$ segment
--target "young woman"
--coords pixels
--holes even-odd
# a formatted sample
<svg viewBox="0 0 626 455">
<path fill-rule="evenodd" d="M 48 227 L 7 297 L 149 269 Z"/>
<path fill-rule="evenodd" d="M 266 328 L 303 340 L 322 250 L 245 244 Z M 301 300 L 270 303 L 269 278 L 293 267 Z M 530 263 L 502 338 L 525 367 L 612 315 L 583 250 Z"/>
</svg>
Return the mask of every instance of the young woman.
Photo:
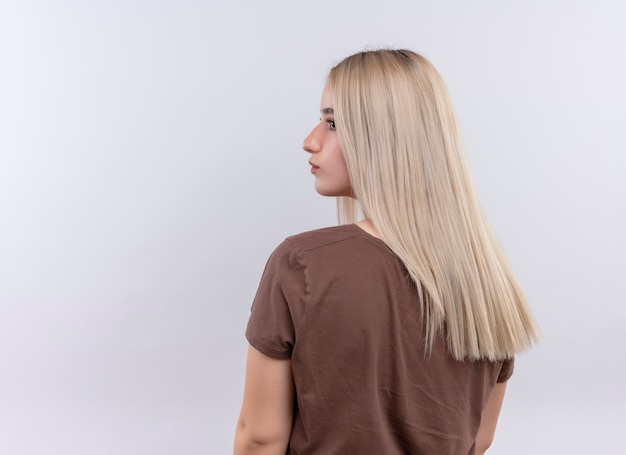
<svg viewBox="0 0 626 455">
<path fill-rule="evenodd" d="M 513 372 L 513 357 L 537 341 L 537 330 L 523 296 L 478 203 L 470 179 L 454 114 L 442 79 L 428 60 L 408 50 L 382 50 L 357 53 L 332 68 L 322 95 L 321 120 L 304 141 L 318 194 L 338 197 L 341 225 L 288 237 L 270 256 L 253 304 L 246 334 L 249 344 L 244 399 L 235 439 L 235 454 L 424 454 L 449 455 L 482 454 L 492 441 L 507 381 Z M 359 212 L 364 219 L 354 223 Z"/>
</svg>

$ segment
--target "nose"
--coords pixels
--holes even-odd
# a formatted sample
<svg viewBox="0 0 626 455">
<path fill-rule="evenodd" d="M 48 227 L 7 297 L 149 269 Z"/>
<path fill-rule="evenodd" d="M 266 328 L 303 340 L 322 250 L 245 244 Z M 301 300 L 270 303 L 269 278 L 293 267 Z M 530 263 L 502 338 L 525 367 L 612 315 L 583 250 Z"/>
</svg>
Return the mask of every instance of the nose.
<svg viewBox="0 0 626 455">
<path fill-rule="evenodd" d="M 319 152 L 321 149 L 319 138 L 317 136 L 317 127 L 315 127 L 309 134 L 305 139 L 302 145 L 302 147 L 306 152 L 313 153 Z"/>
</svg>

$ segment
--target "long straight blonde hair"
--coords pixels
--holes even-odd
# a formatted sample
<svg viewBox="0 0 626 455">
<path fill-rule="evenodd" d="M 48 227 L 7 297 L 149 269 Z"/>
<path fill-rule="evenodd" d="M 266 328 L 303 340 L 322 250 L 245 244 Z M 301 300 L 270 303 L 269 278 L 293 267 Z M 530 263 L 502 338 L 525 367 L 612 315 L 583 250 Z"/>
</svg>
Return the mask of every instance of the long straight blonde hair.
<svg viewBox="0 0 626 455">
<path fill-rule="evenodd" d="M 365 217 L 372 221 L 382 238 L 403 263 L 417 287 L 426 328 L 426 351 L 430 352 L 437 336 L 444 332 L 450 354 L 457 360 L 478 359 L 502 360 L 525 350 L 538 340 L 538 331 L 518 284 L 478 202 L 468 170 L 453 108 L 442 79 L 434 67 L 422 56 L 407 50 L 378 50 L 363 52 L 350 56 L 331 69 L 328 81 L 334 97 L 334 112 L 337 132 L 348 169 L 355 198 L 339 198 L 339 222 L 355 222 L 357 203 Z"/>
</svg>

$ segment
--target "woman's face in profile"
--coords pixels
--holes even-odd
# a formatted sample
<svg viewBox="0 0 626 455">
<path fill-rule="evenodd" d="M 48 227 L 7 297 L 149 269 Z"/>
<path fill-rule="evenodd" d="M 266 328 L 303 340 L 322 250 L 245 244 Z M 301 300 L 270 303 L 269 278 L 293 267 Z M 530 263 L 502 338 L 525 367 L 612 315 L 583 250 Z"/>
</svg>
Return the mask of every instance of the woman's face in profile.
<svg viewBox="0 0 626 455">
<path fill-rule="evenodd" d="M 352 196 L 352 191 L 348 171 L 338 139 L 335 127 L 333 94 L 327 82 L 323 90 L 320 111 L 321 117 L 319 122 L 304 140 L 303 149 L 311 154 L 309 162 L 311 166 L 311 172 L 315 177 L 315 189 L 320 195 L 329 196 Z"/>
</svg>

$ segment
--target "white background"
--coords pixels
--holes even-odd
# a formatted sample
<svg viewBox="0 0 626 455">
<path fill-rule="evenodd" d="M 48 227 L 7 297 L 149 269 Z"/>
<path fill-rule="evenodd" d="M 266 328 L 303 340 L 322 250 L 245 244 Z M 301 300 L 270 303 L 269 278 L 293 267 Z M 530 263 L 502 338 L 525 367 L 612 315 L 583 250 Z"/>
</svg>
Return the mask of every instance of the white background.
<svg viewBox="0 0 626 455">
<path fill-rule="evenodd" d="M 287 235 L 335 223 L 335 201 L 315 195 L 301 142 L 318 118 L 319 98 L 326 73 L 333 63 L 367 46 L 408 47 L 426 55 L 442 73 L 454 100 L 480 198 L 543 328 L 544 342 L 519 360 L 502 413 L 492 454 L 557 454 L 624 453 L 626 361 L 626 178 L 626 3 L 620 0 L 442 1 L 149 1 L 1 0 L 0 11 L 0 453 L 8 455 L 43 454 L 229 454 L 242 393 L 246 342 L 243 334 L 251 301 L 268 254 Z"/>
</svg>

